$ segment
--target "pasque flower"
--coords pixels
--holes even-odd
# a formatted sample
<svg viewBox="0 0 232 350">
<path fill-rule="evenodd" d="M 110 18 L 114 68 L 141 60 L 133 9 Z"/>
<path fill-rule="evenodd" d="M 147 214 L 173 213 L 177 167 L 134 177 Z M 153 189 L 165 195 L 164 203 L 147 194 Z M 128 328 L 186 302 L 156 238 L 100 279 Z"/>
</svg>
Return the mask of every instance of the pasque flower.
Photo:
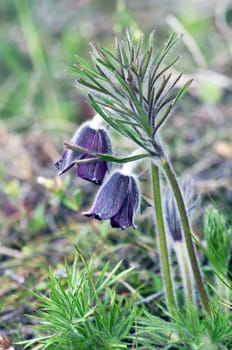
<svg viewBox="0 0 232 350">
<path fill-rule="evenodd" d="M 126 175 L 119 171 L 117 171 L 110 176 L 110 177 L 102 186 L 91 209 L 83 214 L 90 217 L 94 217 L 100 220 L 110 219 L 111 227 L 119 227 L 123 229 L 131 226 L 135 227 L 134 222 L 134 217 L 139 205 L 139 191 L 137 183 L 135 178 L 131 175 Z"/>
<path fill-rule="evenodd" d="M 103 146 L 103 132 L 93 131 L 91 126 L 85 126 L 74 137 L 73 141 L 77 146 L 65 144 L 70 148 L 56 165 L 61 174 L 77 163 L 78 175 L 100 184 L 108 168 L 107 162 L 97 163 L 104 160 L 124 164 L 123 169 L 115 172 L 104 182 L 98 193 L 91 209 L 83 215 L 103 220 L 109 219 L 112 227 L 126 228 L 134 225 L 134 218 L 139 205 L 139 192 L 136 179 L 130 172 L 125 172 L 125 165 L 133 161 L 150 157 L 152 190 L 160 251 L 161 265 L 163 276 L 164 288 L 171 316 L 175 315 L 177 308 L 174 292 L 169 253 L 167 244 L 168 238 L 172 244 L 172 248 L 181 247 L 181 252 L 176 256 L 182 258 L 181 263 L 184 284 L 189 300 L 193 302 L 192 293 L 192 273 L 199 291 L 202 303 L 206 311 L 211 315 L 209 300 L 202 278 L 195 252 L 189 214 L 191 207 L 189 191 L 187 197 L 183 187 L 182 192 L 178 183 L 175 172 L 169 160 L 160 137 L 160 130 L 168 119 L 170 114 L 187 90 L 191 80 L 180 87 L 181 74 L 176 74 L 172 68 L 180 57 L 166 62 L 169 53 L 178 39 L 177 35 L 171 35 L 166 44 L 160 48 L 155 47 L 153 32 L 146 41 L 142 37 L 138 39 L 131 31 L 126 31 L 122 38 L 116 38 L 115 53 L 98 45 L 92 45 L 92 66 L 87 65 L 82 58 L 77 57 L 77 64 L 70 69 L 77 77 L 77 86 L 87 93 L 92 107 L 105 121 L 112 128 L 127 139 L 131 140 L 146 152 L 135 156 L 119 158 L 98 153 L 111 153 L 111 146 L 108 141 Z M 167 181 L 172 191 L 166 194 L 166 204 L 161 191 L 161 169 L 165 173 Z M 165 234 L 168 227 L 169 237 Z M 86 160 L 96 163 L 86 163 Z M 163 221 L 166 216 L 167 224 Z"/>
<path fill-rule="evenodd" d="M 77 175 L 82 178 L 86 180 L 100 185 L 104 178 L 106 173 L 109 169 L 110 163 L 102 160 L 94 160 L 89 162 L 83 163 L 78 164 L 77 161 L 81 160 L 94 158 L 94 155 L 88 153 L 96 153 L 96 155 L 99 153 L 112 154 L 112 147 L 111 142 L 109 136 L 107 132 L 104 128 L 100 128 L 96 129 L 91 124 L 87 123 L 78 129 L 71 140 L 71 144 L 72 143 L 84 149 L 86 149 L 86 153 L 79 151 L 75 151 L 71 149 L 66 149 L 61 158 L 55 165 L 59 172 L 58 174 L 61 175 L 67 171 L 77 163 Z"/>
</svg>

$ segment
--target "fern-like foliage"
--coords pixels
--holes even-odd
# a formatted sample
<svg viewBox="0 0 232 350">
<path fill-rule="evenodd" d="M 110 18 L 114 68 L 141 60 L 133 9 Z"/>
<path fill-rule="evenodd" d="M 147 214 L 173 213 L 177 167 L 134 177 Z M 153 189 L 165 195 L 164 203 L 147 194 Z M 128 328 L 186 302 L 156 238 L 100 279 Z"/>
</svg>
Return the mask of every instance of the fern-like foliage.
<svg viewBox="0 0 232 350">
<path fill-rule="evenodd" d="M 80 268 L 81 263 L 77 257 L 72 268 L 66 266 L 66 277 L 62 278 L 57 278 L 54 274 L 50 276 L 49 285 L 50 292 L 48 296 L 44 295 L 36 295 L 39 300 L 39 305 L 38 317 L 32 317 L 38 321 L 37 327 L 40 333 L 45 335 L 24 343 L 26 348 L 34 349 L 65 350 L 79 349 L 84 350 L 93 350 L 128 349 L 128 345 L 131 341 L 128 336 L 135 319 L 135 309 L 129 301 L 116 295 L 115 290 L 109 287 L 116 284 L 132 270 L 131 268 L 122 272 L 118 271 L 120 267 L 120 263 L 110 271 L 107 263 L 97 277 L 93 268 L 93 259 L 87 266 L 84 261 L 84 268 Z"/>
<path fill-rule="evenodd" d="M 123 135 L 133 140 L 134 142 L 154 156 L 163 156 L 163 151 L 157 133 L 168 117 L 172 109 L 176 104 L 189 86 L 190 81 L 185 84 L 180 90 L 176 89 L 176 86 L 181 77 L 181 73 L 174 78 L 169 69 L 178 61 L 179 57 L 177 57 L 165 65 L 164 60 L 179 38 L 175 35 L 172 35 L 162 49 L 158 50 L 154 45 L 154 31 L 150 35 L 147 42 L 142 38 L 137 40 L 131 31 L 127 30 L 123 38 L 119 40 L 116 37 L 115 44 L 115 52 L 112 52 L 106 48 L 99 46 L 92 46 L 92 51 L 91 56 L 93 64 L 91 68 L 83 59 L 78 56 L 76 65 L 70 69 L 71 73 L 77 75 L 77 85 L 84 91 L 89 93 L 90 102 L 94 109 L 104 118 L 106 122 Z"/>
</svg>

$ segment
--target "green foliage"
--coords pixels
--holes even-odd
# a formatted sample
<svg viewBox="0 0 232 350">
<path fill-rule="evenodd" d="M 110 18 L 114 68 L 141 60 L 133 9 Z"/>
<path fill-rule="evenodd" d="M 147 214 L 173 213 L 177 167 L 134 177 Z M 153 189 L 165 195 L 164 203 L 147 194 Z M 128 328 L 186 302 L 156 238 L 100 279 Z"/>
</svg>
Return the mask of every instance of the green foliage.
<svg viewBox="0 0 232 350">
<path fill-rule="evenodd" d="M 37 295 L 39 302 L 39 314 L 36 318 L 38 322 L 37 328 L 45 335 L 33 340 L 26 342 L 26 348 L 33 346 L 38 343 L 37 349 L 58 349 L 62 350 L 79 349 L 100 349 L 104 350 L 111 349 L 127 349 L 127 345 L 129 341 L 128 335 L 136 314 L 136 310 L 129 301 L 122 297 L 116 295 L 115 291 L 109 287 L 116 284 L 130 272 L 132 268 L 127 269 L 120 273 L 119 270 L 121 263 L 119 263 L 110 271 L 109 263 L 105 265 L 98 275 L 94 270 L 94 260 L 93 258 L 87 266 L 81 254 L 76 258 L 71 269 L 66 263 L 66 277 L 58 279 L 55 275 L 51 274 L 48 285 L 50 290 L 49 296 L 43 295 Z"/>
<path fill-rule="evenodd" d="M 68 20 L 73 15 L 73 10 L 69 8 L 60 16 L 61 23 L 63 15 L 67 18 L 67 22 L 60 28 L 53 25 L 48 28 L 47 18 L 54 19 L 54 12 L 48 13 L 51 6 L 57 11 L 61 7 L 60 3 L 54 4 L 50 1 L 46 2 L 47 15 L 43 17 L 43 4 L 39 12 L 37 2 L 25 0 L 14 0 L 12 1 L 1 1 L 0 11 L 2 30 L 0 36 L 1 43 L 0 52 L 1 76 L 0 99 L 0 109 L 3 120 L 11 130 L 27 130 L 35 124 L 42 122 L 44 127 L 56 132 L 65 127 L 67 120 L 76 120 L 80 110 L 76 100 L 76 95 L 71 95 L 72 87 L 64 72 L 68 63 L 72 61 L 76 52 L 81 51 L 83 55 L 88 49 L 89 33 L 85 30 L 86 18 L 81 14 L 72 20 Z M 78 24 L 78 35 L 73 35 Z M 90 17 L 88 24 L 92 22 Z"/>
<path fill-rule="evenodd" d="M 68 174 L 64 178 L 64 180 L 59 177 L 57 177 L 54 179 L 41 177 L 41 176 L 37 178 L 37 182 L 49 190 L 51 194 L 51 198 L 50 200 L 51 204 L 61 204 L 73 211 L 76 211 L 80 209 L 82 196 L 81 190 L 78 188 L 73 191 L 71 198 L 70 197 L 67 193 L 68 188 L 71 182 L 71 178 Z"/>
<path fill-rule="evenodd" d="M 207 104 L 207 103 L 211 105 L 219 103 L 221 99 L 222 95 L 222 90 L 215 84 L 207 82 L 208 83 L 202 83 L 199 88 L 199 92 L 200 96 L 205 103 Z"/>
<path fill-rule="evenodd" d="M 214 268 L 216 272 L 221 277 L 225 278 L 227 273 L 228 267 L 228 262 L 230 247 L 232 239 L 232 232 L 228 225 L 227 221 L 224 215 L 217 209 L 213 207 L 208 207 L 205 213 L 204 220 L 204 236 L 207 243 L 207 248 L 205 252 L 207 256 Z"/>
<path fill-rule="evenodd" d="M 140 325 L 138 328 L 138 340 L 147 345 L 147 348 L 152 349 L 156 346 L 161 347 L 164 349 L 174 349 L 197 350 L 203 349 L 208 350 L 226 350 L 232 347 L 232 322 L 231 315 L 225 313 L 222 306 L 221 307 L 216 300 L 211 303 L 211 315 L 208 315 L 203 318 L 198 309 L 189 303 L 185 308 L 179 310 L 173 309 L 170 314 L 166 310 L 162 310 L 167 318 L 171 321 L 167 321 L 161 318 L 145 312 L 144 316 L 140 321 Z"/>
<path fill-rule="evenodd" d="M 37 232 L 38 232 L 46 227 L 47 223 L 46 222 L 46 216 L 45 209 L 43 205 L 37 205 L 34 210 L 32 214 L 32 216 L 29 221 L 30 228 L 30 232 L 34 233 Z"/>
<path fill-rule="evenodd" d="M 114 157 L 116 156 L 110 154 L 106 154 L 89 151 L 84 148 L 73 143 L 65 142 L 64 141 L 65 146 L 73 151 L 82 152 L 93 156 L 94 158 L 76 160 L 75 163 L 78 164 L 91 162 L 98 159 L 110 162 L 119 163 L 125 163 L 140 160 L 144 158 L 148 157 L 151 155 L 148 153 L 143 153 L 132 156 L 126 157 L 120 158 L 122 157 Z"/>
<path fill-rule="evenodd" d="M 155 136 L 158 130 L 164 123 L 168 117 L 172 109 L 185 93 L 191 81 L 187 82 L 180 90 L 176 89 L 176 85 L 182 76 L 180 74 L 173 78 L 172 73 L 169 72 L 170 68 L 178 61 L 179 57 L 162 67 L 166 57 L 175 44 L 179 36 L 171 35 L 166 44 L 159 51 L 154 46 L 154 32 L 152 32 L 146 42 L 141 36 L 138 40 L 135 35 L 131 31 L 127 30 L 123 39 L 115 40 L 116 52 L 112 52 L 106 48 L 99 46 L 97 47 L 92 45 L 92 52 L 91 56 L 94 67 L 89 66 L 83 59 L 78 56 L 76 65 L 69 72 L 78 76 L 77 83 L 80 88 L 89 94 L 90 101 L 92 106 L 105 120 L 109 125 L 128 138 L 132 139 L 137 144 L 152 154 L 160 155 L 160 147 L 155 139 Z"/>
<path fill-rule="evenodd" d="M 55 19 L 54 13 L 60 2 L 46 1 L 46 18 L 41 20 L 43 13 L 37 13 L 36 1 L 16 0 L 12 2 L 5 0 L 0 5 L 2 24 L 0 57 L 2 82 L 1 87 L 0 109 L 4 121 L 11 130 L 29 129 L 33 123 L 39 129 L 42 121 L 45 128 L 71 131 L 63 121 L 72 117 L 76 123 L 77 111 L 76 95 L 71 93 L 72 86 L 62 73 L 67 64 L 72 61 L 74 53 L 79 52 L 85 58 L 92 31 L 93 16 L 99 18 L 92 9 L 93 1 L 80 3 L 79 11 L 73 11 L 71 2 L 64 13 L 72 12 L 72 17 L 60 31 L 57 25 L 46 30 L 45 20 Z M 68 226 L 64 222 L 62 231 L 46 231 L 46 219 L 47 209 L 46 203 L 35 205 L 29 217 L 20 204 L 22 182 L 12 180 L 13 173 L 8 177 L 7 166 L 2 165 L 0 170 L 2 179 L 1 190 L 8 199 L 20 209 L 16 217 L 1 216 L 2 235 L 1 240 L 2 246 L 14 248 L 2 259 L 1 302 L 8 299 L 8 308 L 5 304 L 0 311 L 7 321 L 9 331 L 13 334 L 21 321 L 20 313 L 25 314 L 25 305 L 34 304 L 30 293 L 34 286 L 47 289 L 44 277 L 47 266 L 70 254 L 75 239 L 82 240 L 85 245 L 85 254 L 89 256 L 104 244 L 113 261 L 117 261 L 126 255 L 128 262 L 139 266 L 136 276 L 132 276 L 134 290 L 141 293 L 141 304 L 144 296 L 149 296 L 157 290 L 162 291 L 162 281 L 156 263 L 157 251 L 149 237 L 149 227 L 153 235 L 151 223 L 145 218 L 136 232 L 128 229 L 127 234 L 113 233 L 106 224 L 94 223 L 89 234 L 87 223 L 75 223 L 72 234 L 68 232 L 71 219 L 67 218 Z M 108 284 L 108 269 L 95 273 L 95 260 L 90 270 L 90 266 L 78 266 L 77 283 L 68 281 L 73 273 L 67 266 L 67 277 L 59 278 L 52 275 L 49 282 L 50 296 L 39 296 L 41 309 L 38 330 L 39 336 L 27 345 L 34 349 L 79 349 L 96 348 L 113 349 L 127 348 L 127 337 L 134 318 L 134 310 L 130 302 L 131 295 L 125 295 L 125 300 L 116 294 L 117 288 Z M 170 322 L 166 322 L 167 315 L 159 313 L 156 317 L 146 313 L 141 325 L 139 345 L 143 349 L 170 348 L 218 350 L 231 348 L 231 319 L 220 306 L 212 311 L 211 318 L 204 319 L 199 309 L 182 310 Z M 134 103 L 135 107 L 133 111 L 122 105 L 124 95 L 114 104 L 110 96 L 105 98 L 102 104 L 98 104 L 98 97 L 90 97 L 93 106 L 111 126 L 142 146 L 144 142 L 137 137 L 138 123 L 136 119 L 138 115 L 145 133 L 150 132 L 143 111 L 137 103 L 136 96 L 142 97 L 142 85 L 140 80 L 136 94 L 132 86 L 125 86 L 120 70 L 115 76 L 115 88 L 123 91 Z M 212 68 L 223 56 L 226 60 L 214 70 L 229 72 L 230 56 L 225 48 L 225 39 L 221 40 L 210 14 L 206 15 L 200 6 L 195 13 L 196 21 L 190 24 L 190 17 L 183 11 L 183 22 L 201 45 L 207 61 L 207 68 Z M 204 251 L 220 277 L 226 278 L 231 231 L 221 213 L 212 211 L 211 217 L 207 212 L 205 218 L 205 230 L 208 248 Z M 224 91 L 218 79 L 212 83 L 207 77 L 205 82 L 194 88 L 194 96 L 200 96 L 203 102 L 213 104 L 223 102 L 222 115 L 228 107 L 224 102 Z M 65 177 L 64 185 L 51 192 L 51 201 L 75 211 L 81 208 L 81 193 L 78 188 L 73 194 L 67 194 L 68 178 Z M 104 49 L 97 63 L 100 70 L 95 71 L 90 67 L 89 76 L 98 73 L 89 83 L 95 84 L 101 75 L 100 85 L 94 85 L 98 92 L 105 83 L 104 76 L 108 70 L 110 78 L 116 63 L 110 52 Z M 127 11 L 122 1 L 117 1 L 118 11 L 117 15 L 118 23 L 114 26 L 117 32 L 131 24 L 135 25 L 131 11 Z M 182 127 L 177 139 L 170 137 L 172 151 L 178 143 L 175 156 L 183 149 L 183 140 L 193 126 L 191 117 L 181 120 Z M 173 106 L 187 89 L 188 83 L 175 96 L 170 94 L 163 107 L 167 107 L 158 121 L 156 128 L 165 122 Z M 215 120 L 208 120 L 206 129 L 211 131 L 214 140 L 224 136 L 229 129 L 219 122 L 215 129 Z M 152 56 L 149 50 L 145 56 L 139 56 L 142 75 L 146 74 Z M 199 106 L 195 98 L 191 97 L 193 105 L 184 105 L 188 115 L 199 114 Z M 168 83 L 168 73 L 164 80 L 161 65 L 157 96 L 162 96 L 164 86 Z M 122 49 L 120 54 L 126 72 L 129 62 L 127 52 Z M 31 330 L 31 324 L 25 324 L 18 337 L 26 337 Z M 157 65 L 165 52 L 154 47 Z M 138 157 L 117 158 L 112 156 L 111 161 L 122 163 Z M 110 119 L 107 109 L 109 105 L 118 117 Z M 105 273 L 105 277 L 100 283 L 103 287 L 99 290 L 96 286 L 99 276 Z M 196 140 L 197 147 L 195 151 L 202 155 L 202 145 L 200 140 Z M 102 253 L 96 257 L 101 266 L 107 254 Z M 109 16 L 105 22 L 110 36 L 111 32 Z M 19 286 L 21 276 L 25 278 L 26 286 Z M 84 343 L 83 334 L 88 337 L 93 344 Z M 187 59 L 186 66 L 192 72 L 192 63 Z M 192 152 L 187 162 L 194 163 L 194 156 Z M 112 282 L 119 283 L 117 270 Z M 78 58 L 78 62 L 86 67 L 86 60 Z M 136 30 L 135 43 L 139 46 L 139 36 Z M 231 12 L 228 8 L 226 15 L 229 24 Z M 170 131 L 176 137 L 176 129 L 174 124 Z M 150 285 L 149 276 L 154 276 L 154 285 Z M 100 1 L 102 7 L 114 4 Z M 27 295 L 22 298 L 24 287 L 28 288 Z M 150 302 L 148 310 L 157 311 Z M 26 236 L 29 231 L 35 233 L 33 241 L 31 235 Z M 49 2 L 55 10 L 49 13 Z M 87 19 L 88 5 L 92 10 Z M 148 45 L 153 48 L 152 36 Z M 143 206 L 149 206 L 144 197 Z M 100 155 L 101 159 L 107 159 L 106 155 Z M 62 22 L 62 13 L 57 23 Z M 31 252 L 23 258 L 24 252 Z M 12 325 L 15 319 L 17 324 Z M 86 86 L 91 89 L 93 85 Z"/>
</svg>

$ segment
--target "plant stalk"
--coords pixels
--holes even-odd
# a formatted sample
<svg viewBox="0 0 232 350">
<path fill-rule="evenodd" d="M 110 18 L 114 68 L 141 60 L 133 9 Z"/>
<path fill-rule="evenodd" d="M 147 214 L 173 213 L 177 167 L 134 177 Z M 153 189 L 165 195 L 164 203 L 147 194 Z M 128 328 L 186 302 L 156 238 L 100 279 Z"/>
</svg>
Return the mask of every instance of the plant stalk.
<svg viewBox="0 0 232 350">
<path fill-rule="evenodd" d="M 183 241 L 176 241 L 178 242 L 174 242 L 174 248 L 176 255 L 183 282 L 184 291 L 186 299 L 188 299 L 194 306 L 194 292 L 193 277 L 191 269 L 189 262 L 189 259 Z"/>
<path fill-rule="evenodd" d="M 230 290 L 226 284 L 217 276 L 216 277 L 217 289 L 218 289 L 220 297 L 221 297 L 223 308 L 224 306 L 224 312 L 228 314 L 229 310 L 228 306 L 226 304 L 229 299 L 230 291 Z"/>
<path fill-rule="evenodd" d="M 206 291 L 204 285 L 201 273 L 198 264 L 195 251 L 194 245 L 192 239 L 192 234 L 190 225 L 187 213 L 181 191 L 173 169 L 171 165 L 167 159 L 163 158 L 161 162 L 162 167 L 168 179 L 175 197 L 176 203 L 179 211 L 180 217 L 182 223 L 184 236 L 185 238 L 185 242 L 191 265 L 196 283 L 197 287 L 199 291 L 201 300 L 206 312 L 210 314 L 210 310 L 209 299 Z"/>
<path fill-rule="evenodd" d="M 163 275 L 165 289 L 167 302 L 170 307 L 171 311 L 176 307 L 175 297 L 174 296 L 173 287 L 170 269 L 168 250 L 164 223 L 162 205 L 160 185 L 160 176 L 159 169 L 152 161 L 151 165 L 152 183 L 153 196 L 156 221 L 158 234 L 159 244 L 160 249 L 161 263 Z"/>
</svg>

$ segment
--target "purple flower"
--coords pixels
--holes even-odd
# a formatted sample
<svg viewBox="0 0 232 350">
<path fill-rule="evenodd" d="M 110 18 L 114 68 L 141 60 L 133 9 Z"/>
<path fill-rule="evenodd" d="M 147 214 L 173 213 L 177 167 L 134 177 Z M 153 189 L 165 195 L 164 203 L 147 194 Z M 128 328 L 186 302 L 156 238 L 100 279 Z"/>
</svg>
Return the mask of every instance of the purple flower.
<svg viewBox="0 0 232 350">
<path fill-rule="evenodd" d="M 100 220 L 110 219 L 111 227 L 120 227 L 122 230 L 132 225 L 135 229 L 134 221 L 134 217 L 139 205 L 139 191 L 137 183 L 134 176 L 126 175 L 118 171 L 113 173 L 107 181 L 102 187 L 99 191 L 96 199 L 91 209 L 87 212 L 82 214 L 90 217 L 94 217 Z"/>
<path fill-rule="evenodd" d="M 96 129 L 92 128 L 86 124 L 77 131 L 70 142 L 73 143 L 91 152 L 96 153 L 101 153 L 112 154 L 112 147 L 110 139 L 106 130 L 102 128 Z M 102 183 L 106 173 L 109 169 L 110 163 L 105 161 L 99 160 L 94 160 L 94 161 L 86 163 L 77 164 L 77 175 L 85 180 L 93 182 L 100 185 Z M 59 172 L 58 174 L 60 175 L 64 173 L 74 166 L 76 161 L 84 159 L 91 159 L 95 156 L 84 153 L 80 151 L 74 151 L 67 148 L 63 154 L 61 159 L 55 163 L 55 165 Z"/>
</svg>

